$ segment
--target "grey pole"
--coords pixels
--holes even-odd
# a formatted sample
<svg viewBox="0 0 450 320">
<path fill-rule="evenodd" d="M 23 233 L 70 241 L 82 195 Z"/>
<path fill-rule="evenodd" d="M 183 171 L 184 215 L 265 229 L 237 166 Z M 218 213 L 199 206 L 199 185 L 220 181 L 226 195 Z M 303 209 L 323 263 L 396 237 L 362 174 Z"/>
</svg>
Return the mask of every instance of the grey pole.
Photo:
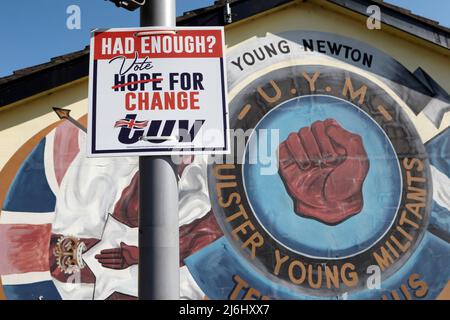
<svg viewBox="0 0 450 320">
<path fill-rule="evenodd" d="M 141 26 L 157 26 L 176 27 L 176 0 L 146 0 L 145 5 L 141 7 L 140 14 L 140 22 Z"/>
<path fill-rule="evenodd" d="M 169 156 L 161 157 L 146 156 L 139 158 L 140 181 L 139 186 L 139 259 L 138 294 L 140 300 L 162 300 L 179 299 L 179 230 L 178 207 L 178 190 L 175 169 Z M 176 26 L 175 0 L 147 0 L 140 10 L 140 26 L 159 26 L 172 27 Z"/>
</svg>

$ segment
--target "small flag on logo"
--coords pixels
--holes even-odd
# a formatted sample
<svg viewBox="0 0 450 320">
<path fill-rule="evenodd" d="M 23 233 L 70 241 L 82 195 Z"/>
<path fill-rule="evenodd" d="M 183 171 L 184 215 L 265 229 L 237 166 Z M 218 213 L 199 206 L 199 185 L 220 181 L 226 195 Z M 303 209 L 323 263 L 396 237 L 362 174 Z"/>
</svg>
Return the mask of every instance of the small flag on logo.
<svg viewBox="0 0 450 320">
<path fill-rule="evenodd" d="M 121 119 L 117 121 L 116 121 L 114 126 L 115 128 L 120 127 L 125 127 L 131 129 L 141 129 L 145 128 L 148 124 L 148 121 L 137 121 L 133 119 Z"/>
</svg>

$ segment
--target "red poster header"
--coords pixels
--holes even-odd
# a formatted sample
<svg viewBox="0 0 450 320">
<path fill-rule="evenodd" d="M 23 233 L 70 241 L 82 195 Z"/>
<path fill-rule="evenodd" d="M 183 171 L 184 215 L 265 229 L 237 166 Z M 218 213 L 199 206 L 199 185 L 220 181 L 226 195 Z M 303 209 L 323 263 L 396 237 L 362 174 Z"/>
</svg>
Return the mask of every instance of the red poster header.
<svg viewBox="0 0 450 320">
<path fill-rule="evenodd" d="M 118 56 L 123 56 L 127 58 L 135 58 L 136 51 L 139 58 L 217 58 L 222 57 L 222 31 L 213 29 L 209 30 L 195 30 L 191 29 L 185 30 L 161 30 L 152 29 L 148 30 L 115 31 L 94 32 L 95 47 L 94 56 L 94 60 L 104 59 L 108 60 Z"/>
</svg>

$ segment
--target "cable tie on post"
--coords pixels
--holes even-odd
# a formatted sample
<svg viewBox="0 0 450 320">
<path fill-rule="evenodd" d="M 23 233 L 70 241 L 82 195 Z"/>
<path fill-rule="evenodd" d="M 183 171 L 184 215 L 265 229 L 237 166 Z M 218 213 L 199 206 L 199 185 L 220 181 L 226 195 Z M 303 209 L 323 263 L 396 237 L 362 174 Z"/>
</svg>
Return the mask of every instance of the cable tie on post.
<svg viewBox="0 0 450 320">
<path fill-rule="evenodd" d="M 156 30 L 154 31 L 142 31 L 134 33 L 134 36 L 137 37 L 149 36 L 156 35 L 162 35 L 169 34 L 173 35 L 177 34 L 177 31 L 173 30 Z"/>
</svg>

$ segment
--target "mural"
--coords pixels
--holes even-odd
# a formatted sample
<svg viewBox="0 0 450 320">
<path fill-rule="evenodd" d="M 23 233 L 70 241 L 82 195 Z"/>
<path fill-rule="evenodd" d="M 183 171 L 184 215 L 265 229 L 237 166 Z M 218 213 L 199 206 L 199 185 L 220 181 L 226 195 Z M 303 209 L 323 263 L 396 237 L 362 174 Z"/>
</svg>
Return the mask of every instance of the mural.
<svg viewBox="0 0 450 320">
<path fill-rule="evenodd" d="M 180 256 L 181 298 L 186 299 L 386 299 L 436 299 L 450 280 L 450 146 L 450 128 L 440 128 L 443 112 L 449 105 L 448 94 L 422 70 L 412 73 L 386 54 L 361 42 L 330 34 L 300 31 L 293 31 L 252 39 L 230 50 L 227 57 L 231 128 L 249 133 L 244 147 L 231 155 L 232 161 L 214 161 L 204 156 L 186 157 L 178 168 L 179 182 Z M 3 202 L 0 218 L 0 273 L 6 299 L 135 299 L 137 295 L 138 233 L 138 171 L 137 158 L 86 158 L 83 120 L 62 123 L 40 140 L 18 170 Z M 416 118 L 421 113 L 437 128 L 424 145 L 424 130 Z M 276 132 L 276 139 L 267 139 L 267 132 Z M 254 161 L 265 154 L 270 161 Z"/>
<path fill-rule="evenodd" d="M 0 229 L 3 240 L 1 247 L 3 261 L 1 267 L 3 289 L 9 299 L 122 299 L 137 297 L 138 231 L 137 226 L 138 216 L 138 169 L 137 158 L 93 159 L 84 156 L 86 134 L 71 123 L 65 122 L 47 136 L 37 145 L 19 170 L 3 204 Z M 192 161 L 180 170 L 180 242 L 181 252 L 180 271 L 182 275 L 182 296 L 201 299 L 203 295 L 191 277 L 182 259 L 222 235 L 210 211 L 204 179 L 206 166 L 198 161 Z"/>
</svg>

